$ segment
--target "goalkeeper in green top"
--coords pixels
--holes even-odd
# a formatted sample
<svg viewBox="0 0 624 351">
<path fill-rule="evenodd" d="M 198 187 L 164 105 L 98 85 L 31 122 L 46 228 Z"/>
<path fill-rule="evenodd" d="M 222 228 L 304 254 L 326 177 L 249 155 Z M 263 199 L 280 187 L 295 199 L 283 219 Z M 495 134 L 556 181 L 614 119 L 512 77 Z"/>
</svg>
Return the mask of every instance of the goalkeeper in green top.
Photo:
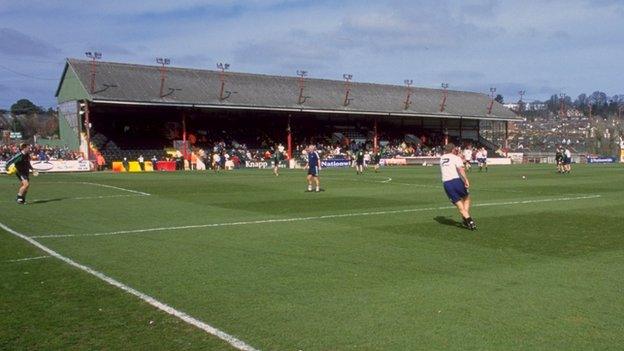
<svg viewBox="0 0 624 351">
<path fill-rule="evenodd" d="M 379 171 L 381 157 L 381 153 L 378 148 L 378 150 L 371 155 L 371 160 L 374 167 L 375 174 L 376 173 L 380 172 Z"/>
<path fill-rule="evenodd" d="M 13 170 L 20 182 L 20 187 L 17 194 L 16 201 L 19 204 L 26 204 L 26 196 L 30 186 L 29 179 L 29 174 L 32 169 L 34 176 L 39 174 L 34 170 L 30 162 L 30 145 L 26 144 L 21 144 L 19 152 L 6 162 L 6 166 L 8 173 L 12 173 Z"/>
</svg>

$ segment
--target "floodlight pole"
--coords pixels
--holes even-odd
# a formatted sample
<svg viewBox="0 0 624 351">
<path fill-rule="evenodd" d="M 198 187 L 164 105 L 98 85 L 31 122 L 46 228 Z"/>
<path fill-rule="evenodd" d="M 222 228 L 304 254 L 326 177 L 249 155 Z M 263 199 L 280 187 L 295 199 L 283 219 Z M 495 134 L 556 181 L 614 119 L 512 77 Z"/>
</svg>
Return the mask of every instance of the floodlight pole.
<svg viewBox="0 0 624 351">
<path fill-rule="evenodd" d="M 406 99 L 404 103 L 404 109 L 407 110 L 408 110 L 411 104 L 411 100 L 410 102 L 412 91 L 411 87 L 413 83 L 413 80 L 409 79 L 405 79 L 404 82 L 407 88 L 407 94 Z"/>
<path fill-rule="evenodd" d="M 524 107 L 523 97 L 526 93 L 526 91 L 522 90 L 518 92 L 520 97 L 518 104 L 518 114 L 522 114 L 520 113 L 524 110 L 523 105 Z"/>
<path fill-rule="evenodd" d="M 220 72 L 219 76 L 221 84 L 219 96 L 219 100 L 222 101 L 225 99 L 224 96 L 225 89 L 226 71 L 229 70 L 230 64 L 228 63 L 217 63 L 217 68 L 219 68 Z"/>
<path fill-rule="evenodd" d="M 441 86 L 443 89 L 443 96 L 442 101 L 440 105 L 440 112 L 444 112 L 445 111 L 446 103 L 448 95 L 448 90 L 449 84 L 447 83 L 442 83 Z"/>
<path fill-rule="evenodd" d="M 345 96 L 343 104 L 344 107 L 347 107 L 349 105 L 350 101 L 349 97 L 350 91 L 350 82 L 353 78 L 353 75 L 351 74 L 343 74 L 343 77 L 345 81 Z"/>
<path fill-rule="evenodd" d="M 562 118 L 564 117 L 566 112 L 565 109 L 565 99 L 566 95 L 565 93 L 561 93 L 560 95 L 559 93 L 560 103 L 560 110 L 559 115 L 560 113 L 560 118 Z"/>
<path fill-rule="evenodd" d="M 85 52 L 86 57 L 90 58 L 91 60 L 91 77 L 90 88 L 90 92 L 92 95 L 95 91 L 96 71 L 96 60 L 101 59 L 102 55 L 101 52 Z"/>
<path fill-rule="evenodd" d="M 164 97 L 164 87 L 166 76 L 166 66 L 170 64 L 170 59 L 168 58 L 158 58 L 157 57 L 156 62 L 161 65 L 160 69 L 159 69 L 161 74 L 160 85 L 160 90 L 159 97 L 162 98 Z"/>
<path fill-rule="evenodd" d="M 306 99 L 303 94 L 304 94 L 305 84 L 305 78 L 308 74 L 308 72 L 304 70 L 297 70 L 297 74 L 299 77 L 298 81 L 299 85 L 299 91 L 298 104 L 301 105 L 305 102 Z"/>
<path fill-rule="evenodd" d="M 490 90 L 490 98 L 491 96 L 490 103 L 488 109 L 488 114 L 491 114 L 493 107 L 493 106 L 495 99 L 496 88 L 495 87 L 491 87 Z"/>
</svg>

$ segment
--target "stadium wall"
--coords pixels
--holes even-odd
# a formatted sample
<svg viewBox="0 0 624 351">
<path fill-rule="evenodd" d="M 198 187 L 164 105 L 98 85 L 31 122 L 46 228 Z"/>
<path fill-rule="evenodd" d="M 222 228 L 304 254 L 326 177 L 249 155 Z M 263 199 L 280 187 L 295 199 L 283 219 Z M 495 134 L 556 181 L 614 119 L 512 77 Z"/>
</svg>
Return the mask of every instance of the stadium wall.
<svg viewBox="0 0 624 351">
<path fill-rule="evenodd" d="M 78 100 L 89 100 L 90 96 L 74 71 L 70 65 L 66 65 L 60 85 L 57 91 L 57 101 L 59 109 L 59 136 L 61 140 L 60 144 L 67 147 L 73 151 L 78 151 L 80 146 L 80 141 L 79 134 L 81 130 L 78 115 Z"/>
<path fill-rule="evenodd" d="M 80 146 L 79 129 L 79 123 L 75 122 L 76 123 L 71 122 L 72 116 L 68 116 L 65 114 L 69 112 L 63 112 L 61 106 L 64 104 L 59 104 L 59 112 L 58 116 L 59 120 L 59 136 L 61 140 L 61 144 L 67 147 L 73 151 L 78 151 Z"/>
</svg>

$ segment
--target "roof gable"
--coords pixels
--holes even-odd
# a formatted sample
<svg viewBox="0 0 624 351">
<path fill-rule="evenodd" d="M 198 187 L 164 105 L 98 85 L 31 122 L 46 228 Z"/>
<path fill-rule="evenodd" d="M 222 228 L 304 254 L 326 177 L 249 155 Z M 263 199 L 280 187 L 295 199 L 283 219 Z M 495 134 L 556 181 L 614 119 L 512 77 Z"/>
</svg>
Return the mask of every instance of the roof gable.
<svg viewBox="0 0 624 351">
<path fill-rule="evenodd" d="M 86 90 L 82 80 L 78 76 L 75 71 L 73 66 L 67 62 L 63 71 L 62 77 L 55 93 L 58 103 L 74 100 L 90 100 L 91 98 L 90 94 Z"/>
</svg>

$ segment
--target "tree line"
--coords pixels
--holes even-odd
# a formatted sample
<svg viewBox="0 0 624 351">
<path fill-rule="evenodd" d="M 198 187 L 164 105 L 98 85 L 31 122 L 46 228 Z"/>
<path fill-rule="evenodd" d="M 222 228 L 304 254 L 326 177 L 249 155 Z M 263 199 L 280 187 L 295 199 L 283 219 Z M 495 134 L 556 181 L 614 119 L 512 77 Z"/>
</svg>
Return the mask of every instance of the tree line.
<svg viewBox="0 0 624 351">
<path fill-rule="evenodd" d="M 9 110 L 0 110 L 0 130 L 8 130 L 22 133 L 22 139 L 29 140 L 35 136 L 47 138 L 58 138 L 59 133 L 58 118 L 57 111 L 51 108 L 45 109 L 36 105 L 28 99 L 21 99 L 10 106 Z"/>
</svg>

